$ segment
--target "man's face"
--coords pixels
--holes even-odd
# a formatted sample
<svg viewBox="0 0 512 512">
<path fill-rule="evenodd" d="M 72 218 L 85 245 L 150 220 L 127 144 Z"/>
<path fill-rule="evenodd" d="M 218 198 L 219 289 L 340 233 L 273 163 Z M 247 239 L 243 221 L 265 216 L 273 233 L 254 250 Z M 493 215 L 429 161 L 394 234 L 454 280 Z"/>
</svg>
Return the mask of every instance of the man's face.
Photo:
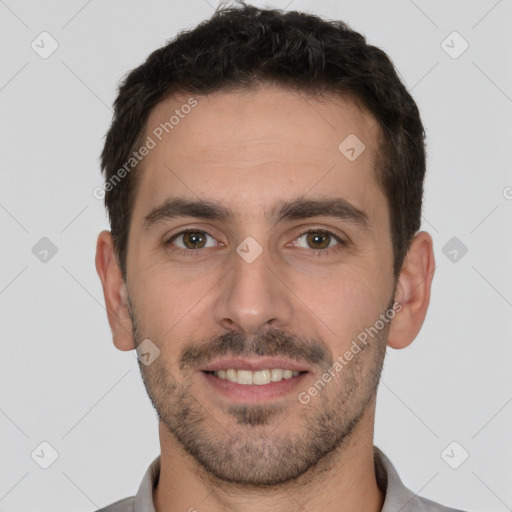
<svg viewBox="0 0 512 512">
<path fill-rule="evenodd" d="M 127 288 L 136 345 L 148 338 L 161 352 L 150 365 L 140 365 L 146 388 L 171 443 L 182 446 L 208 473 L 224 480 L 250 485 L 282 483 L 299 476 L 336 448 L 358 428 L 372 428 L 361 419 L 370 417 L 386 346 L 387 326 L 372 338 L 326 383 L 307 402 L 299 400 L 350 347 L 361 332 L 373 326 L 393 302 L 393 262 L 387 202 L 375 180 L 378 128 L 374 118 L 347 99 L 323 101 L 267 85 L 262 90 L 197 96 L 198 104 L 159 141 L 151 132 L 185 104 L 188 98 L 169 98 L 154 107 L 145 131 L 158 143 L 144 160 L 130 227 L 127 264 Z M 254 363 L 253 370 L 294 369 L 301 374 L 262 384 L 233 383 L 212 371 L 243 368 L 243 363 Z M 214 203 L 232 215 L 212 215 L 213 208 L 192 211 L 172 218 L 150 213 L 168 201 L 177 200 Z M 354 209 L 340 208 L 308 211 L 302 202 L 342 200 Z M 266 382 L 267 373 L 230 372 L 231 379 Z M 354 160 L 361 147 L 352 143 L 339 149 L 339 144 L 352 134 L 365 144 L 365 150 Z M 275 380 L 287 375 L 278 371 L 269 373 Z"/>
</svg>

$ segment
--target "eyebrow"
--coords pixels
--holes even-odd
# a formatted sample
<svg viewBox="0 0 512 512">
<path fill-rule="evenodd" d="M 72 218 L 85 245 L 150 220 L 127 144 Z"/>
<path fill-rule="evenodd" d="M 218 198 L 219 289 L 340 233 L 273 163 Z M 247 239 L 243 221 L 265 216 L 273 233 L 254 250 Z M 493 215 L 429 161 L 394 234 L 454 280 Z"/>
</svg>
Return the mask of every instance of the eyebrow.
<svg viewBox="0 0 512 512">
<path fill-rule="evenodd" d="M 339 198 L 304 199 L 302 196 L 287 202 L 281 202 L 274 206 L 265 216 L 271 222 L 277 223 L 288 220 L 306 219 L 311 217 L 322 216 L 330 217 L 350 223 L 362 229 L 371 231 L 370 223 L 368 215 L 345 199 Z M 144 229 L 149 229 L 160 223 L 182 217 L 192 217 L 207 220 L 212 220 L 227 223 L 236 217 L 232 211 L 220 202 L 208 200 L 192 200 L 181 198 L 170 198 L 152 210 L 144 217 L 143 224 Z"/>
</svg>

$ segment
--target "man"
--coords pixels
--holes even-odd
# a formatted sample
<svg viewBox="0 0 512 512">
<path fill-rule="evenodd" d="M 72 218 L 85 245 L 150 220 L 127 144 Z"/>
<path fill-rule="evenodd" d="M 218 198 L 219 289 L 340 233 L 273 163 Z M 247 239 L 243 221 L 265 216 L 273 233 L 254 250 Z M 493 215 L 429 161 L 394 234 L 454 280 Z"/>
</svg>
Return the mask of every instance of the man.
<svg viewBox="0 0 512 512">
<path fill-rule="evenodd" d="M 376 394 L 386 348 L 406 348 L 418 334 L 426 314 L 435 264 L 430 234 L 419 230 L 425 165 L 424 133 L 417 107 L 398 77 L 389 58 L 342 22 L 328 22 L 311 15 L 260 9 L 243 4 L 218 10 L 213 17 L 153 53 L 124 79 L 115 103 L 115 112 L 102 155 L 107 208 L 112 230 L 99 234 L 95 265 L 101 279 L 115 346 L 121 350 L 137 350 L 143 381 L 158 416 L 161 452 L 148 469 L 136 496 L 110 505 L 103 511 L 209 511 L 241 510 L 406 512 L 451 510 L 412 493 L 401 482 L 389 459 L 373 443 Z"/>
</svg>

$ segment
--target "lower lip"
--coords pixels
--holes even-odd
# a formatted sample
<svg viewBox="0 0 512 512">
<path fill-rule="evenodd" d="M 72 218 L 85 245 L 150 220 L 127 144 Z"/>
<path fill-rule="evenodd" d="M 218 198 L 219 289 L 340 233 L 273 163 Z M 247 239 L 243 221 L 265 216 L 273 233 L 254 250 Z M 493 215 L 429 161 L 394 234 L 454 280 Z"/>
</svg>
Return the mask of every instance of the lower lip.
<svg viewBox="0 0 512 512">
<path fill-rule="evenodd" d="M 219 378 L 212 374 L 207 373 L 203 371 L 202 374 L 207 384 L 213 387 L 219 393 L 233 401 L 248 403 L 257 403 L 264 402 L 275 399 L 282 398 L 294 391 L 298 394 L 298 389 L 303 380 L 307 376 L 307 372 L 292 377 L 287 379 L 262 385 L 247 385 L 235 383 L 228 380 Z"/>
</svg>

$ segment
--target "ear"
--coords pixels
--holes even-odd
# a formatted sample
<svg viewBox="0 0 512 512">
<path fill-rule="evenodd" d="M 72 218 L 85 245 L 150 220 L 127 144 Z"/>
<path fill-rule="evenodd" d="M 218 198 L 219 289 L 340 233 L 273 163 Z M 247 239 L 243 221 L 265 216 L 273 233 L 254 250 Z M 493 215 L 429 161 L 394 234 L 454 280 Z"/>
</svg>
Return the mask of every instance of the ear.
<svg viewBox="0 0 512 512">
<path fill-rule="evenodd" d="M 423 231 L 416 234 L 411 243 L 410 248 L 405 258 L 398 281 L 395 296 L 395 302 L 400 303 L 402 307 L 392 320 L 389 333 L 387 345 L 396 349 L 405 348 L 416 338 L 424 322 L 429 304 L 431 287 L 435 268 L 435 261 L 433 251 L 433 242 L 431 236 Z"/>
<path fill-rule="evenodd" d="M 100 233 L 97 240 L 95 263 L 98 274 L 102 283 L 108 319 L 113 336 L 114 345 L 120 350 L 126 351 L 136 349 L 133 337 L 132 324 L 128 311 L 127 289 L 115 254 L 111 232 L 105 230 Z"/>
</svg>

